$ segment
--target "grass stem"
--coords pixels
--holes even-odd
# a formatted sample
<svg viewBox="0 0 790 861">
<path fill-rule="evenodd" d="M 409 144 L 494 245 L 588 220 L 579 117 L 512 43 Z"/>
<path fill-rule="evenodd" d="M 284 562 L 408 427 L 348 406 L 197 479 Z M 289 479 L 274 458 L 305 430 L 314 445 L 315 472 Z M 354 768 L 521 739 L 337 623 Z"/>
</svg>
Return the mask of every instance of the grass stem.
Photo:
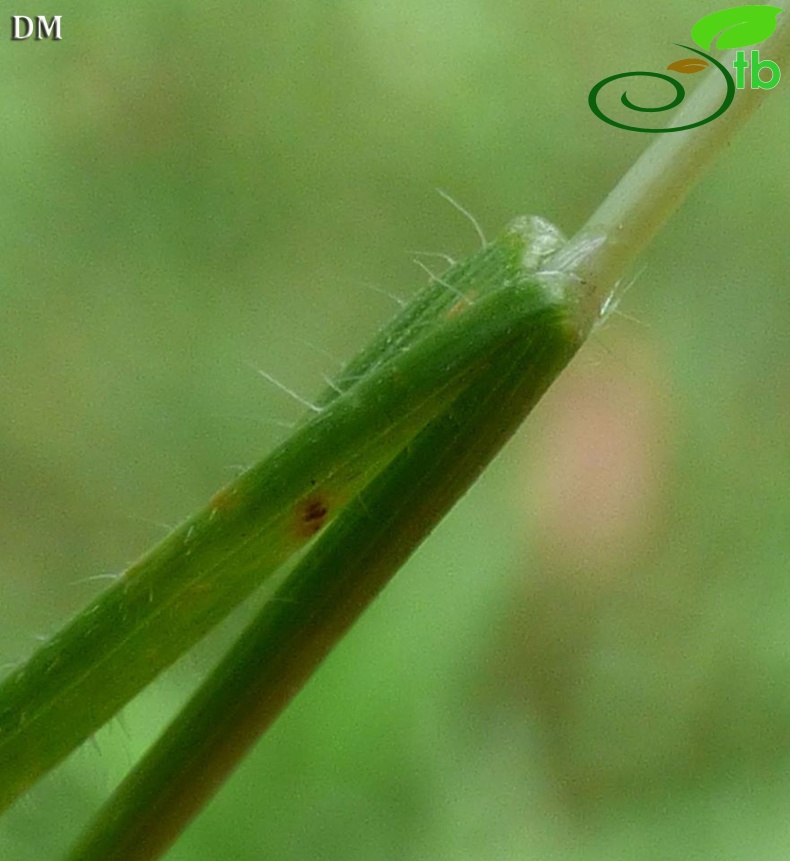
<svg viewBox="0 0 790 861">
<path fill-rule="evenodd" d="M 655 135 L 650 145 L 594 212 L 583 227 L 546 264 L 551 270 L 574 271 L 588 285 L 588 313 L 593 321 L 597 318 L 619 280 L 626 275 L 645 248 L 680 204 L 709 165 L 751 116 L 769 92 L 747 88 L 737 91 L 733 103 L 716 121 L 689 130 Z M 706 74 L 707 78 L 676 113 L 669 127 L 681 127 L 713 113 L 722 101 L 723 81 L 717 70 L 711 69 Z M 790 60 L 790 14 L 780 15 L 778 27 L 772 36 L 760 46 L 761 55 L 782 65 Z M 736 52 L 730 52 L 720 62 L 730 69 Z"/>
</svg>

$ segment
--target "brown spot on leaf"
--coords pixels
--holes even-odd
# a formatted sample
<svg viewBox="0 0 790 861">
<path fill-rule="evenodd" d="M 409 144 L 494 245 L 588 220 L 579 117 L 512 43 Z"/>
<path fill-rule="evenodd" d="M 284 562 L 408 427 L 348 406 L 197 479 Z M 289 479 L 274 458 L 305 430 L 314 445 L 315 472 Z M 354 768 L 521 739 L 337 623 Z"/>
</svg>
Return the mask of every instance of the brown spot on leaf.
<svg viewBox="0 0 790 861">
<path fill-rule="evenodd" d="M 310 538 L 318 532 L 325 525 L 329 511 L 328 503 L 324 497 L 318 494 L 312 494 L 298 503 L 296 511 L 297 518 L 296 525 L 296 531 L 301 538 Z"/>
<path fill-rule="evenodd" d="M 237 488 L 230 486 L 226 486 L 215 493 L 210 500 L 210 506 L 214 512 L 224 512 L 234 507 L 238 500 Z"/>
<path fill-rule="evenodd" d="M 694 57 L 678 60 L 667 66 L 667 70 L 685 74 L 693 74 L 701 71 L 705 68 L 709 66 L 708 62 L 700 58 Z"/>
<path fill-rule="evenodd" d="M 461 298 L 452 306 L 448 310 L 445 314 L 446 319 L 452 319 L 473 305 L 474 299 L 477 295 L 476 291 L 471 291 L 468 295 Z"/>
</svg>

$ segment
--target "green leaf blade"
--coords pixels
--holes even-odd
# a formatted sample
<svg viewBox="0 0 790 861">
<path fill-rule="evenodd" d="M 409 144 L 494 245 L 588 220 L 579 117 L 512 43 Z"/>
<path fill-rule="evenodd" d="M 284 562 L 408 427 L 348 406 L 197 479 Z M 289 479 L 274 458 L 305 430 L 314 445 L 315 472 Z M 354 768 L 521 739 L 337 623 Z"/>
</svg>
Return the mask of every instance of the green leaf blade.
<svg viewBox="0 0 790 861">
<path fill-rule="evenodd" d="M 512 301 L 521 303 L 517 326 L 519 335 L 510 345 L 495 351 L 486 374 L 462 393 L 444 413 L 428 425 L 392 463 L 347 507 L 292 573 L 180 715 L 128 777 L 71 854 L 67 861 L 97 861 L 115 856 L 128 861 L 149 861 L 158 858 L 227 776 L 260 734 L 269 726 L 324 657 L 419 544 L 474 481 L 578 349 L 584 337 L 576 324 L 576 299 L 559 299 L 557 286 L 534 281 L 514 287 Z M 562 287 L 572 297 L 578 285 L 569 280 Z M 531 292 L 522 303 L 519 290 Z"/>
<path fill-rule="evenodd" d="M 418 301 L 428 303 L 415 317 L 410 307 L 385 331 L 381 346 L 368 355 L 352 376 L 360 377 L 347 391 L 325 399 L 326 406 L 265 460 L 214 496 L 209 505 L 173 532 L 0 685 L 0 811 L 86 739 L 164 669 L 184 653 L 313 537 L 317 527 L 326 524 L 430 421 L 441 413 L 474 378 L 486 371 L 493 351 L 517 337 L 518 303 L 510 307 L 512 292 L 467 302 L 453 281 L 467 289 L 469 280 L 502 265 L 516 272 L 525 238 L 514 229 L 494 248 L 481 249 L 466 265 L 433 285 Z M 402 327 L 400 341 L 392 333 Z"/>
</svg>

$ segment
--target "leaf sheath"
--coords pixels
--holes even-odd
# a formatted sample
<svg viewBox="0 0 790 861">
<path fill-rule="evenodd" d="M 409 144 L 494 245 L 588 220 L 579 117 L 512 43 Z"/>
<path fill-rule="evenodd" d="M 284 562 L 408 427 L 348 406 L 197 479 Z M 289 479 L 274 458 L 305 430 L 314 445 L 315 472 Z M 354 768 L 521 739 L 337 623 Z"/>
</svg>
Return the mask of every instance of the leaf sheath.
<svg viewBox="0 0 790 861">
<path fill-rule="evenodd" d="M 126 779 L 67 861 L 150 860 L 160 856 L 219 786 L 262 732 L 269 726 L 352 623 L 491 460 L 577 349 L 584 337 L 573 324 L 575 302 L 563 303 L 536 281 L 530 284 L 535 300 L 519 340 L 497 350 L 487 372 L 468 387 L 444 414 L 429 424 L 369 486 L 362 490 L 314 545 L 172 725 Z"/>
<path fill-rule="evenodd" d="M 488 370 L 494 352 L 523 338 L 524 312 L 535 299 L 517 286 L 468 302 L 458 290 L 467 289 L 470 278 L 481 283 L 507 259 L 519 258 L 526 246 L 523 228 L 509 230 L 497 246 L 484 249 L 417 299 L 426 306 L 416 317 L 411 307 L 385 331 L 376 350 L 352 371 L 363 371 L 347 391 L 331 400 L 272 455 L 215 495 L 207 507 L 183 524 L 127 572 L 0 686 L 0 810 L 89 736 L 152 679 L 191 646 L 337 514 L 430 420 L 440 414 L 465 386 Z M 423 325 L 428 315 L 435 318 L 431 327 Z"/>
</svg>

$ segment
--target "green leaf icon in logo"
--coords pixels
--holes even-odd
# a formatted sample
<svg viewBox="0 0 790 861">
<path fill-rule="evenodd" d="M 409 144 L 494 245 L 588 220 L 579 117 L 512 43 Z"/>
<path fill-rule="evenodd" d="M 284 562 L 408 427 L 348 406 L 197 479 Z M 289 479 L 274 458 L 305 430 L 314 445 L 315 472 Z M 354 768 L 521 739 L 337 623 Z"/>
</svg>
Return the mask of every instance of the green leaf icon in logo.
<svg viewBox="0 0 790 861">
<path fill-rule="evenodd" d="M 715 12 L 700 19 L 693 27 L 691 31 L 692 38 L 705 50 L 710 50 L 717 35 L 719 36 L 715 47 L 719 49 L 729 49 L 740 48 L 758 43 L 768 38 L 776 29 L 778 13 L 783 10 L 779 7 L 764 5 L 745 5 Z"/>
</svg>

